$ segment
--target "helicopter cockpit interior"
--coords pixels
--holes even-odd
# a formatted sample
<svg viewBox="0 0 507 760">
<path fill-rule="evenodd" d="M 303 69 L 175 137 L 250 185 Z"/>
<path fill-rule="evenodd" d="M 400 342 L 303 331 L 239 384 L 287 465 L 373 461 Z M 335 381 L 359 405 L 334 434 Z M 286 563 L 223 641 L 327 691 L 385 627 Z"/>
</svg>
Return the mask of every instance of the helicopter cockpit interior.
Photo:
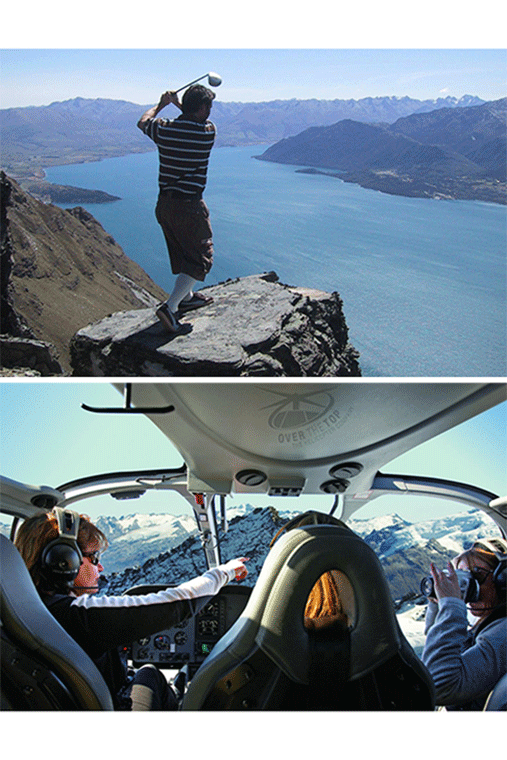
<svg viewBox="0 0 507 760">
<path fill-rule="evenodd" d="M 29 485 L 1 477 L 1 512 L 13 518 L 10 538 L 2 537 L 2 707 L 9 709 L 112 709 L 102 686 L 88 663 L 41 620 L 42 610 L 26 613 L 36 602 L 11 544 L 20 520 L 54 508 L 80 509 L 83 501 L 99 493 L 126 497 L 149 491 L 174 491 L 186 500 L 195 518 L 207 567 L 216 567 L 221 561 L 220 536 L 230 528 L 226 501 L 232 495 L 269 495 L 277 502 L 289 497 L 329 495 L 331 524 L 311 524 L 288 531 L 271 548 L 254 588 L 228 585 L 194 618 L 176 627 L 128 644 L 125 652 L 135 668 L 150 662 L 162 669 L 186 669 L 182 710 L 284 710 L 288 709 L 431 710 L 435 707 L 431 681 L 398 627 L 383 572 L 375 553 L 347 527 L 347 521 L 364 506 L 384 495 L 421 495 L 444 498 L 484 511 L 507 536 L 507 503 L 504 497 L 470 484 L 385 469 L 397 456 L 507 400 L 506 386 L 501 383 L 354 383 L 314 381 L 303 384 L 287 382 L 139 382 L 114 384 L 120 394 L 116 407 L 96 407 L 83 399 L 83 408 L 91 415 L 145 415 L 180 452 L 184 464 L 177 468 L 102 473 L 53 485 Z M 320 574 L 331 569 L 341 574 L 351 590 L 354 612 L 348 636 L 338 640 L 314 639 L 301 626 L 305 600 Z M 127 595 L 157 591 L 151 583 L 126 590 Z M 14 590 L 23 588 L 21 610 Z"/>
</svg>

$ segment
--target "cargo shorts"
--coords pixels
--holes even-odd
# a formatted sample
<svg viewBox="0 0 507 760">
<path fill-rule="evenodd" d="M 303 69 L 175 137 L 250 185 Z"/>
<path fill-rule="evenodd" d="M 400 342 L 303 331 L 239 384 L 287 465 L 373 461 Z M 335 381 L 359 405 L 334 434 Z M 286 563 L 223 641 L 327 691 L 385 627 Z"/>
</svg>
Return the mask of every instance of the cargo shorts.
<svg viewBox="0 0 507 760">
<path fill-rule="evenodd" d="M 163 230 L 167 246 L 173 275 L 183 273 L 203 282 L 213 263 L 213 253 L 212 230 L 209 218 L 209 210 L 203 199 L 195 197 L 186 198 L 172 191 L 163 191 L 159 195 L 155 212 L 156 217 Z"/>
</svg>

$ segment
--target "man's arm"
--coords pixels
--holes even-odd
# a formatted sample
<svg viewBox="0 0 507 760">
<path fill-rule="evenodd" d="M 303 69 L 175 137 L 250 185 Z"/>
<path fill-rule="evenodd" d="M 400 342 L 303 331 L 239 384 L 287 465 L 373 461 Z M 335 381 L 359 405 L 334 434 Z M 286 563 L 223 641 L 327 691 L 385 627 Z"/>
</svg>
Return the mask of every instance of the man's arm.
<svg viewBox="0 0 507 760">
<path fill-rule="evenodd" d="M 157 116 L 159 112 L 169 104 L 171 103 L 178 107 L 181 111 L 182 107 L 177 94 L 176 93 L 169 91 L 162 94 L 158 104 L 149 109 L 142 115 L 137 124 L 140 129 L 142 129 L 145 122 Z"/>
</svg>

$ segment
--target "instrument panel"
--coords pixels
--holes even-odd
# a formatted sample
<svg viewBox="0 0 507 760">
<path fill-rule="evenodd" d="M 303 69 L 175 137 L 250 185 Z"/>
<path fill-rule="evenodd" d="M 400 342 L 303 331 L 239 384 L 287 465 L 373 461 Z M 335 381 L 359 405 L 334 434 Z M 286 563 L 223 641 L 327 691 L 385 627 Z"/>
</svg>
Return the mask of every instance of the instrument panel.
<svg viewBox="0 0 507 760">
<path fill-rule="evenodd" d="M 127 656 L 136 668 L 146 664 L 156 664 L 159 668 L 179 669 L 185 665 L 198 666 L 202 663 L 218 641 L 234 624 L 247 604 L 252 589 L 244 586 L 225 586 L 205 606 L 196 616 L 171 628 L 133 642 L 130 646 Z M 142 585 L 128 589 L 125 593 L 131 595 L 154 593 L 169 587 L 169 585 Z"/>
</svg>

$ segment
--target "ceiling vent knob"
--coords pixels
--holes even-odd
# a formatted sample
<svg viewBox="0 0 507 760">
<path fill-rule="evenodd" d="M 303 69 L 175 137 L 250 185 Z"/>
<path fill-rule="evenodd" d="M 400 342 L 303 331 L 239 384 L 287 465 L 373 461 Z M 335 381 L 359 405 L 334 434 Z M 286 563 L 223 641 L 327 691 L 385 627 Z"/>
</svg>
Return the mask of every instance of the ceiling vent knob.
<svg viewBox="0 0 507 760">
<path fill-rule="evenodd" d="M 329 472 L 333 478 L 352 478 L 356 476 L 363 470 L 363 466 L 359 463 L 355 462 L 347 462 L 338 464 L 331 468 Z"/>
<path fill-rule="evenodd" d="M 335 494 L 344 493 L 349 485 L 350 485 L 349 481 L 343 479 L 333 478 L 334 479 L 325 482 L 321 484 L 320 489 L 326 493 L 331 494 Z"/>
<path fill-rule="evenodd" d="M 48 494 L 39 494 L 31 497 L 31 503 L 36 507 L 42 509 L 51 510 L 59 502 L 55 496 Z"/>
<path fill-rule="evenodd" d="M 243 470 L 235 475 L 236 480 L 243 485 L 250 487 L 255 487 L 260 485 L 267 480 L 267 475 L 261 471 L 253 470 Z"/>
</svg>

